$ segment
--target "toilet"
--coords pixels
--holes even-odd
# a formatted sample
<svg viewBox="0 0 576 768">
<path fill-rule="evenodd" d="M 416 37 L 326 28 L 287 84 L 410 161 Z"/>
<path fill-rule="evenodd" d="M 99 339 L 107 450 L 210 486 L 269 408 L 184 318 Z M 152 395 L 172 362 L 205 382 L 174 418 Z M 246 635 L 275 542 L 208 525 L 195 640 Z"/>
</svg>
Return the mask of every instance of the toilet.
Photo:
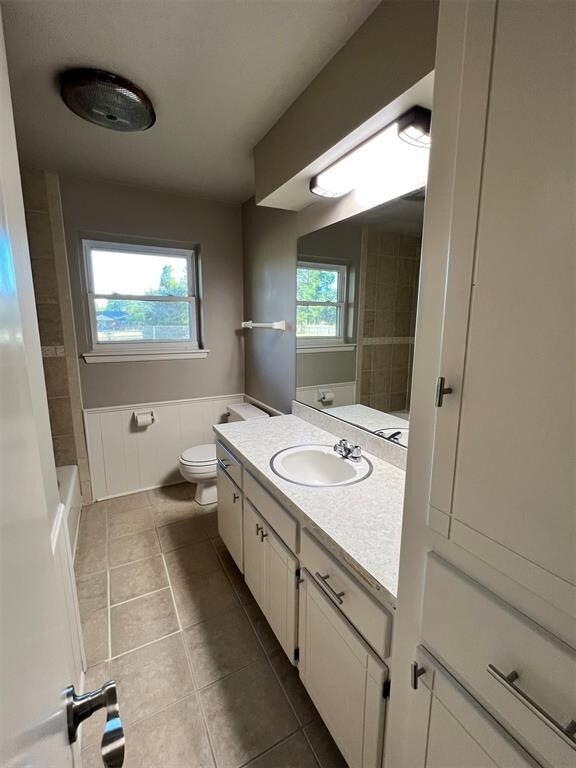
<svg viewBox="0 0 576 768">
<path fill-rule="evenodd" d="M 201 505 L 214 504 L 217 500 L 217 489 L 216 485 L 217 465 L 216 445 L 213 443 L 197 445 L 184 450 L 180 457 L 179 462 L 180 473 L 186 481 L 196 484 L 196 488 L 194 500 Z M 249 403 L 228 404 L 229 422 L 242 421 L 254 419 L 269 418 L 269 414 Z"/>
</svg>

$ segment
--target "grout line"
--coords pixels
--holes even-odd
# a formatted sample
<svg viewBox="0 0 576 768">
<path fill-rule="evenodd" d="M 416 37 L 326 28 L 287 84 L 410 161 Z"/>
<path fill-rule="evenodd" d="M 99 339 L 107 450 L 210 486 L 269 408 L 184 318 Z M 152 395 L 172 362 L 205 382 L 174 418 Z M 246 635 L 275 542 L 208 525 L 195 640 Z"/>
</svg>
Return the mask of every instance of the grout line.
<svg viewBox="0 0 576 768">
<path fill-rule="evenodd" d="M 143 557 L 139 557 L 133 560 L 128 561 L 117 565 L 110 565 L 108 570 L 114 570 L 146 560 L 155 558 L 163 554 L 161 550 L 150 554 Z"/>
<path fill-rule="evenodd" d="M 176 631 L 167 634 L 148 642 L 125 651 L 114 656 L 111 656 L 110 661 L 114 661 L 125 656 L 134 651 L 140 650 L 156 643 L 167 638 L 172 637 L 180 633 L 181 630 L 174 630 Z"/>
<path fill-rule="evenodd" d="M 108 662 L 110 661 L 112 653 L 112 640 L 111 617 L 111 584 L 109 564 L 109 526 L 107 509 L 104 512 L 105 521 L 106 543 L 106 564 L 107 586 L 107 608 L 108 630 Z"/>
<path fill-rule="evenodd" d="M 150 591 L 122 601 L 114 603 L 111 603 L 110 608 L 118 607 L 135 601 L 140 599 L 157 593 L 165 590 L 170 588 L 167 584 L 163 586 L 158 588 Z"/>
</svg>

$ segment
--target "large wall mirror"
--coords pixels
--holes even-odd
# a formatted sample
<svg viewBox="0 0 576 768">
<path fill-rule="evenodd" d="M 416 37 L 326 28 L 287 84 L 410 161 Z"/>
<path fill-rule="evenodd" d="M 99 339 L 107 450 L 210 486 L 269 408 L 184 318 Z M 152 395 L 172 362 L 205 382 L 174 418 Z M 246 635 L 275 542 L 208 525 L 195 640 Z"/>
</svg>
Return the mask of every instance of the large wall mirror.
<svg viewBox="0 0 576 768">
<path fill-rule="evenodd" d="M 297 288 L 297 346 L 296 350 L 297 400 L 407 447 L 409 422 L 413 352 L 417 304 L 424 201 L 423 189 L 302 237 L 298 241 Z"/>
</svg>

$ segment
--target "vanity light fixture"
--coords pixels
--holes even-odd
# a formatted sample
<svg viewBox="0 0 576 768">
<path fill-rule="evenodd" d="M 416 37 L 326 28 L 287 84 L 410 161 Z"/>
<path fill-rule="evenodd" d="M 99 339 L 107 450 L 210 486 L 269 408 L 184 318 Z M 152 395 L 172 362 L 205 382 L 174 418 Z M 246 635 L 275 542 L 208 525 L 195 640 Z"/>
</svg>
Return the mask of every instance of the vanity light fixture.
<svg viewBox="0 0 576 768">
<path fill-rule="evenodd" d="M 383 198 L 380 202 L 390 199 L 422 187 L 426 185 L 430 142 L 430 126 L 431 112 L 423 107 L 415 106 L 381 131 L 357 147 L 311 179 L 309 188 L 313 194 L 327 198 L 337 198 L 364 187 L 372 189 L 377 186 L 382 192 Z"/>
</svg>

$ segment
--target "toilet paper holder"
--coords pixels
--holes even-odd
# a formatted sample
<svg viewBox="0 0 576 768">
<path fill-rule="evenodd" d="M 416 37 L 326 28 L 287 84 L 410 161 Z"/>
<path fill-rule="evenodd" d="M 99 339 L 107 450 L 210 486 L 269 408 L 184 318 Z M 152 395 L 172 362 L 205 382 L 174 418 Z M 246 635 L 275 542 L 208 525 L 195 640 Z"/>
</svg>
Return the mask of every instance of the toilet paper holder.
<svg viewBox="0 0 576 768">
<path fill-rule="evenodd" d="M 153 410 L 148 410 L 144 411 L 133 411 L 133 420 L 137 428 L 145 428 L 155 423 L 155 415 Z"/>
</svg>

